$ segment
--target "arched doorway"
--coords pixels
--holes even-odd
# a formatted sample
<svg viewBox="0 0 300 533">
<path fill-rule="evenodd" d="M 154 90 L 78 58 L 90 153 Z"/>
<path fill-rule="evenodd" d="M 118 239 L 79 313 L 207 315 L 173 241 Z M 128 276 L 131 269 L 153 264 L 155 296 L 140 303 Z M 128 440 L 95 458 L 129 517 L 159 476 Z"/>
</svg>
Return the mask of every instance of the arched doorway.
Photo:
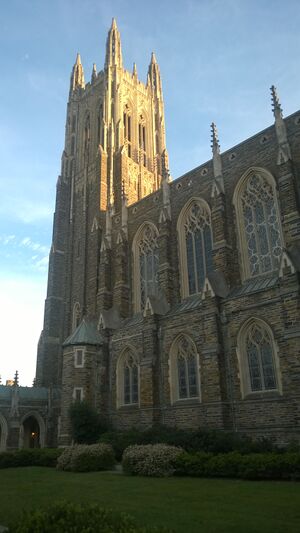
<svg viewBox="0 0 300 533">
<path fill-rule="evenodd" d="M 30 416 L 23 421 L 23 448 L 38 448 L 41 446 L 40 441 L 40 428 L 39 424 L 37 420 L 34 416 Z"/>
</svg>

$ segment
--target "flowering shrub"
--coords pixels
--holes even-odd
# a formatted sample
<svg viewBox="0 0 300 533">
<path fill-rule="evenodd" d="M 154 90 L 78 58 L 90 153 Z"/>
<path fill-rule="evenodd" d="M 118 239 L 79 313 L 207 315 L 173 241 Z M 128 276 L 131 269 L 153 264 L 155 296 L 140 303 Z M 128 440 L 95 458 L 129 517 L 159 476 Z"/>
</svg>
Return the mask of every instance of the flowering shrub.
<svg viewBox="0 0 300 533">
<path fill-rule="evenodd" d="M 137 445 L 129 446 L 124 452 L 122 462 L 124 472 L 130 474 L 135 475 L 159 477 L 169 476 L 173 474 L 174 470 L 173 464 L 176 458 L 183 452 L 182 448 L 171 446 L 164 444 L 156 444 L 150 445 Z"/>
<path fill-rule="evenodd" d="M 60 470 L 80 472 L 107 470 L 111 469 L 115 463 L 114 453 L 112 448 L 109 444 L 99 443 L 101 444 L 85 445 L 76 445 L 66 448 L 62 454 L 58 459 L 57 464 L 57 469 Z"/>
</svg>

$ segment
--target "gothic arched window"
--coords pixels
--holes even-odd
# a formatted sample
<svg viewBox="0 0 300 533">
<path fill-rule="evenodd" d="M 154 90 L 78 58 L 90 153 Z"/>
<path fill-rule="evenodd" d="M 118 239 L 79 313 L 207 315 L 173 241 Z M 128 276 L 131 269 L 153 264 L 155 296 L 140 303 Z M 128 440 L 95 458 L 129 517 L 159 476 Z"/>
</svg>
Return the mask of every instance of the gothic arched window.
<svg viewBox="0 0 300 533">
<path fill-rule="evenodd" d="M 238 353 L 239 359 L 242 390 L 243 396 L 248 393 L 272 391 L 276 391 L 280 390 L 279 364 L 276 347 L 272 331 L 266 323 L 257 319 L 250 319 L 241 329 L 238 338 Z"/>
<path fill-rule="evenodd" d="M 251 169 L 240 181 L 235 192 L 234 199 L 234 203 L 236 207 L 237 221 L 239 232 L 240 247 L 243 265 L 244 278 L 252 277 L 258 275 L 274 271 L 278 269 L 282 252 L 282 242 L 279 213 L 274 180 L 270 174 L 260 169 Z"/>
<path fill-rule="evenodd" d="M 172 402 L 185 399 L 199 398 L 200 394 L 199 359 L 195 345 L 191 338 L 182 334 L 174 342 L 171 348 L 170 357 L 171 385 L 171 398 Z"/>
<path fill-rule="evenodd" d="M 145 305 L 148 296 L 157 294 L 158 290 L 158 267 L 159 263 L 158 246 L 158 232 L 156 227 L 151 223 L 145 223 L 136 234 L 133 245 L 134 261 L 135 302 L 135 308 L 137 311 L 143 309 Z"/>
<path fill-rule="evenodd" d="M 210 211 L 208 205 L 202 199 L 192 199 L 182 211 L 178 220 L 178 229 L 180 253 L 182 288 L 182 296 L 186 296 L 201 292 L 207 273 L 213 269 L 212 254 L 212 237 Z"/>
<path fill-rule="evenodd" d="M 121 355 L 118 361 L 117 368 L 117 401 L 118 407 L 124 405 L 139 404 L 139 365 L 137 356 L 131 348 L 126 348 Z"/>
</svg>

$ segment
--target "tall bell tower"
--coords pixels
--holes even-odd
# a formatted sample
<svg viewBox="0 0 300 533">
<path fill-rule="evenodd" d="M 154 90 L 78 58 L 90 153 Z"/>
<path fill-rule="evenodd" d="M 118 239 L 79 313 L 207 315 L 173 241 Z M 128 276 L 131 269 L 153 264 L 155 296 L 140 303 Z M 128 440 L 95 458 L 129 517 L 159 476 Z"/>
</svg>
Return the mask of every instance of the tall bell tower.
<svg viewBox="0 0 300 533">
<path fill-rule="evenodd" d="M 135 63 L 132 72 L 124 70 L 120 35 L 114 18 L 107 37 L 104 69 L 98 72 L 94 63 L 90 81 L 86 83 L 81 58 L 78 53 L 71 75 L 66 124 L 65 145 L 62 155 L 61 173 L 58 178 L 53 230 L 53 237 L 50 255 L 47 297 L 45 305 L 44 327 L 39 341 L 36 378 L 38 386 L 60 385 L 62 369 L 62 343 L 76 328 L 84 316 L 96 318 L 99 314 L 99 288 L 103 283 L 99 261 L 101 244 L 105 235 L 109 234 L 111 215 L 124 215 L 124 198 L 127 207 L 161 187 L 164 177 L 168 172 L 168 158 L 166 149 L 163 95 L 159 67 L 153 52 L 145 84 L 139 80 Z"/>
</svg>

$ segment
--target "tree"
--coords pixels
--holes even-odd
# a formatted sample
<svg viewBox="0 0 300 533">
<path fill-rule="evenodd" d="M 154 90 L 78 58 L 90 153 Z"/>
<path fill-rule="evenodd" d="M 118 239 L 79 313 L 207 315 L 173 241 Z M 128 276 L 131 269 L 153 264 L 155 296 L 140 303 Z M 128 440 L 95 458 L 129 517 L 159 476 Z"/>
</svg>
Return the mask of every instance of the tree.
<svg viewBox="0 0 300 533">
<path fill-rule="evenodd" d="M 102 432 L 107 431 L 107 424 L 100 416 L 96 410 L 85 401 L 75 401 L 71 406 L 69 410 L 69 416 L 71 424 L 72 437 L 75 443 L 82 444 L 92 444 L 97 442 Z"/>
</svg>

